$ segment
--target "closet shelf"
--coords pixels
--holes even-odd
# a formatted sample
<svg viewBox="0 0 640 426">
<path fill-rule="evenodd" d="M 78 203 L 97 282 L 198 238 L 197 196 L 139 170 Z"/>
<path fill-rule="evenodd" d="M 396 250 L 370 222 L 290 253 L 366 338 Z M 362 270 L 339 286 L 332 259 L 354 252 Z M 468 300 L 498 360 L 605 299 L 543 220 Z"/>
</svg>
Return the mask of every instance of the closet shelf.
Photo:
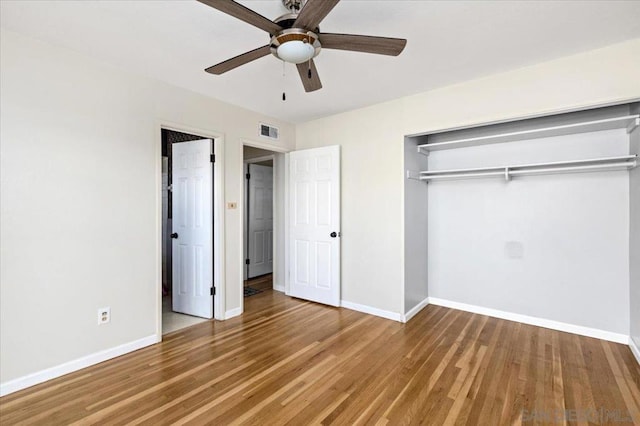
<svg viewBox="0 0 640 426">
<path fill-rule="evenodd" d="M 508 181 L 514 176 L 536 175 L 547 174 L 577 172 L 628 170 L 637 166 L 637 155 L 625 155 L 627 156 L 605 157 L 588 159 L 565 161 L 501 166 L 477 168 L 438 170 L 415 172 L 407 171 L 407 178 L 426 181 L 477 178 L 499 176 L 504 178 Z"/>
<path fill-rule="evenodd" d="M 483 136 L 460 139 L 450 141 L 422 144 L 417 146 L 418 153 L 428 154 L 429 151 L 460 148 L 526 139 L 538 138 L 596 131 L 626 128 L 628 133 L 631 133 L 636 127 L 640 126 L 640 115 L 636 114 L 616 117 L 548 127 Z"/>
</svg>

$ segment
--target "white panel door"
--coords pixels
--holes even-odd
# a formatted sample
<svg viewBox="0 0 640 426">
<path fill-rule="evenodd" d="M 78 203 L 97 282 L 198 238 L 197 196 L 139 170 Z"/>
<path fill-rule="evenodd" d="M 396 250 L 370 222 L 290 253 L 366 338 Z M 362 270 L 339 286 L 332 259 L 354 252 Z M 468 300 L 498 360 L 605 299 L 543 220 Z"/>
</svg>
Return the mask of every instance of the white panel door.
<svg viewBox="0 0 640 426">
<path fill-rule="evenodd" d="M 289 156 L 289 266 L 290 272 L 289 295 L 304 299 L 335 306 L 340 306 L 340 146 L 327 147 L 291 152 Z"/>
<path fill-rule="evenodd" d="M 248 278 L 271 273 L 273 269 L 273 167 L 264 166 L 255 164 L 248 164 L 249 179 L 248 190 L 248 258 L 249 262 L 248 269 Z"/>
<path fill-rule="evenodd" d="M 211 289 L 213 285 L 213 243 L 212 164 L 211 160 L 212 140 L 206 139 L 195 141 L 176 143 L 172 144 L 172 270 L 172 307 L 173 311 L 206 318 L 213 318 L 213 298 Z"/>
</svg>

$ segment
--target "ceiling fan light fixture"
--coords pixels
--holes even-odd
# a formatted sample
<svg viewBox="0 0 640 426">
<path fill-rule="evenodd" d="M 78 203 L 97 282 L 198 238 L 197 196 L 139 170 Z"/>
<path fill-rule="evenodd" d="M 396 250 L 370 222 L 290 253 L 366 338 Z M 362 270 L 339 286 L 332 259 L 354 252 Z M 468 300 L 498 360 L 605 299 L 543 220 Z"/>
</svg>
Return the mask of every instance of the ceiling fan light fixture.
<svg viewBox="0 0 640 426">
<path fill-rule="evenodd" d="M 282 60 L 289 63 L 297 64 L 305 62 L 309 60 L 315 56 L 315 48 L 307 42 L 299 40 L 291 40 L 280 44 L 277 49 L 277 56 Z"/>
<path fill-rule="evenodd" d="M 321 47 L 317 34 L 312 32 L 299 29 L 285 29 L 271 39 L 271 51 L 274 56 L 283 61 L 294 64 L 298 64 L 306 62 L 312 59 L 319 54 Z"/>
</svg>

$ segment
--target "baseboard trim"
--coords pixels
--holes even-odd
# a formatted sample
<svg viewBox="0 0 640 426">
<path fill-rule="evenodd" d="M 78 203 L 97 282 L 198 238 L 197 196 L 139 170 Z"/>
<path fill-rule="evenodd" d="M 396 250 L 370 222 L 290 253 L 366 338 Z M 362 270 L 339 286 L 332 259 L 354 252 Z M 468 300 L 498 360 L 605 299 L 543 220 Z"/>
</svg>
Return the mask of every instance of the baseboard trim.
<svg viewBox="0 0 640 426">
<path fill-rule="evenodd" d="M 398 313 L 383 310 L 365 305 L 363 305 L 343 300 L 341 302 L 341 307 L 376 316 L 400 322 L 402 322 L 402 316 Z"/>
<path fill-rule="evenodd" d="M 278 291 L 284 293 L 285 291 L 285 286 L 283 285 L 278 285 L 274 284 L 273 286 L 273 290 Z"/>
<path fill-rule="evenodd" d="M 429 305 L 429 297 L 427 297 L 417 305 L 408 312 L 402 316 L 402 322 L 406 323 L 407 322 L 412 318 L 419 312 L 428 305 Z"/>
<path fill-rule="evenodd" d="M 240 307 L 237 308 L 233 309 L 232 309 L 225 312 L 225 320 L 228 319 L 238 316 L 242 314 L 242 311 Z"/>
<path fill-rule="evenodd" d="M 640 364 L 640 349 L 635 343 L 634 339 L 631 336 L 629 339 L 629 346 L 637 362 Z"/>
<path fill-rule="evenodd" d="M 514 313 L 473 305 L 437 298 L 429 297 L 429 303 L 436 305 L 465 311 L 493 317 L 541 327 L 575 334 L 614 342 L 618 343 L 629 344 L 629 336 L 624 334 L 618 333 L 592 328 L 556 321 Z"/>
<path fill-rule="evenodd" d="M 0 384 L 0 397 L 39 384 L 105 361 L 137 350 L 154 344 L 160 341 L 158 336 L 155 334 L 144 338 L 101 351 L 49 368 L 21 377 Z"/>
</svg>

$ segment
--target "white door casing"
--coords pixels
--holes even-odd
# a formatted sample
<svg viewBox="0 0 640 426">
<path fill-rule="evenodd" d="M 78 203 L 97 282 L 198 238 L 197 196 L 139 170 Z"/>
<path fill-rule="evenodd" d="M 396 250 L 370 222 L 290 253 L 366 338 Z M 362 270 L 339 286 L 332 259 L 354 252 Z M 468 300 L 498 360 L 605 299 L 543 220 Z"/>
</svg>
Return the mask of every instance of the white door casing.
<svg viewBox="0 0 640 426">
<path fill-rule="evenodd" d="M 335 306 L 340 306 L 340 146 L 325 147 L 291 152 L 289 158 L 289 243 L 290 262 L 289 295 L 295 297 Z"/>
<path fill-rule="evenodd" d="M 273 272 L 273 167 L 264 166 L 256 164 L 248 164 L 248 171 L 249 178 L 248 187 L 248 257 L 249 261 L 247 279 Z"/>
<path fill-rule="evenodd" d="M 176 143 L 172 145 L 172 270 L 172 309 L 177 312 L 207 318 L 213 318 L 213 297 L 211 290 L 213 283 L 213 230 L 212 175 L 213 169 L 211 160 L 212 140 L 205 139 L 195 141 Z"/>
</svg>

